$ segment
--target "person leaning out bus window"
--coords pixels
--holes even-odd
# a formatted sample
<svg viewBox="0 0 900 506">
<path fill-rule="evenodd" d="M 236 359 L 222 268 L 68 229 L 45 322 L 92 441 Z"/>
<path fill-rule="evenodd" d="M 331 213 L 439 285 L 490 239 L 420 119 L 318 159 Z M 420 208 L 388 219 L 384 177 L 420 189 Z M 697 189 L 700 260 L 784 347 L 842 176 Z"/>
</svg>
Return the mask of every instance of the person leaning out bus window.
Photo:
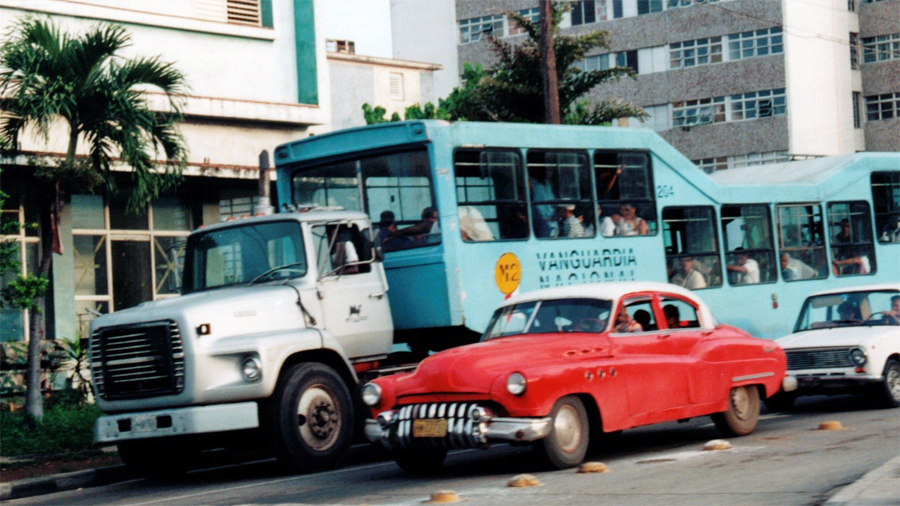
<svg viewBox="0 0 900 506">
<path fill-rule="evenodd" d="M 865 253 L 858 251 L 852 251 L 845 258 L 832 260 L 833 270 L 834 274 L 838 276 L 849 275 L 862 275 L 869 274 L 871 270 L 870 262 L 868 257 Z"/>
<path fill-rule="evenodd" d="M 786 253 L 782 253 L 780 259 L 781 263 L 782 275 L 785 280 L 797 280 L 812 279 L 818 277 L 818 273 L 815 269 L 798 259 L 792 258 L 790 254 Z"/>
<path fill-rule="evenodd" d="M 760 269 L 757 261 L 749 257 L 749 255 L 740 248 L 737 248 L 735 255 L 735 264 L 727 264 L 726 268 L 730 273 L 734 273 L 735 277 L 734 284 L 744 285 L 751 284 L 758 284 L 760 281 Z"/>
<path fill-rule="evenodd" d="M 425 236 L 439 233 L 440 229 L 438 221 L 438 214 L 436 208 L 430 206 L 423 209 L 421 216 L 422 220 L 416 224 L 396 231 L 395 235 L 405 237 L 414 236 L 417 242 L 423 242 L 427 240 Z"/>
<path fill-rule="evenodd" d="M 708 287 L 704 276 L 700 271 L 695 269 L 694 265 L 694 261 L 692 257 L 683 257 L 680 261 L 680 269 L 672 278 L 670 282 L 677 285 L 690 289 L 700 289 Z"/>
<path fill-rule="evenodd" d="M 630 204 L 624 204 L 619 207 L 619 214 L 621 219 L 616 221 L 614 216 L 613 220 L 617 222 L 615 231 L 616 235 L 624 236 L 647 235 L 648 231 L 648 227 L 646 221 L 636 215 L 636 208 Z"/>
</svg>

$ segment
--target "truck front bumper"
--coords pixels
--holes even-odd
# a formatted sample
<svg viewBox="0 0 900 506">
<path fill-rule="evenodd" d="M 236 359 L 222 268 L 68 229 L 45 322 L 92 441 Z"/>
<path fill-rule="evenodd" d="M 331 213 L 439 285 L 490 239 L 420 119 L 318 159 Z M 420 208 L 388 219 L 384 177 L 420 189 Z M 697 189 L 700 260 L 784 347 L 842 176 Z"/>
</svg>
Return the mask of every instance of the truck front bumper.
<svg viewBox="0 0 900 506">
<path fill-rule="evenodd" d="M 222 432 L 255 428 L 259 427 L 258 407 L 254 401 L 243 403 L 188 407 L 106 416 L 101 417 L 96 421 L 94 441 L 97 444 L 106 444 L 124 441 L 182 435 Z"/>
</svg>

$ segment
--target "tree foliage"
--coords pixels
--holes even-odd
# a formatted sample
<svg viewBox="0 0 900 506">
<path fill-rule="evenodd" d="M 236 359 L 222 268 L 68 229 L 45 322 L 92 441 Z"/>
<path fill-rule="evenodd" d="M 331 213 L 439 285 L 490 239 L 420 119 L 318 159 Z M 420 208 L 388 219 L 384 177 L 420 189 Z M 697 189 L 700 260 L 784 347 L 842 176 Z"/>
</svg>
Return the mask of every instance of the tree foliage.
<svg viewBox="0 0 900 506">
<path fill-rule="evenodd" d="M 465 63 L 463 69 L 463 85 L 454 89 L 446 99 L 440 99 L 437 107 L 428 102 L 424 107 L 414 106 L 412 117 L 408 108 L 405 119 L 430 118 L 458 120 L 542 123 L 544 119 L 544 98 L 540 43 L 542 37 L 539 25 L 517 12 L 505 12 L 506 16 L 519 25 L 527 36 L 524 41 L 516 43 L 490 36 L 486 37 L 497 62 L 491 70 Z M 594 104 L 582 98 L 598 85 L 626 77 L 635 77 L 631 68 L 617 67 L 602 70 L 582 71 L 573 65 L 597 48 L 608 49 L 608 32 L 598 31 L 576 35 L 560 35 L 557 30 L 563 14 L 569 7 L 568 3 L 553 3 L 553 40 L 556 59 L 560 109 L 565 123 L 594 125 L 607 124 L 616 119 L 630 117 L 645 118 L 646 114 L 640 107 L 613 97 Z M 367 123 L 390 121 L 376 114 L 366 114 Z M 383 108 L 373 108 L 366 103 L 363 110 L 376 111 Z M 433 115 L 416 116 L 427 111 L 433 111 Z"/>
</svg>

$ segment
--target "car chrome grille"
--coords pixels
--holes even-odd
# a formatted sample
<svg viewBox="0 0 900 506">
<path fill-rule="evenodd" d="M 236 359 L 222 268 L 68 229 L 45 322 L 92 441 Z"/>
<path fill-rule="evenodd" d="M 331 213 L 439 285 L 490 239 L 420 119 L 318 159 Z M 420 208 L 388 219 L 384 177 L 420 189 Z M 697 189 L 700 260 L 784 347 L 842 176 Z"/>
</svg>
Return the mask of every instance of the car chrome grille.
<svg viewBox="0 0 900 506">
<path fill-rule="evenodd" d="M 469 415 L 469 410 L 479 403 L 471 402 L 445 402 L 441 403 L 425 403 L 408 405 L 400 407 L 394 419 L 390 437 L 403 448 L 468 448 L 484 446 L 486 441 L 482 424 L 473 420 Z M 413 438 L 413 423 L 419 419 L 442 419 L 447 421 L 447 434 L 442 438 Z"/>
<path fill-rule="evenodd" d="M 177 394 L 183 390 L 185 374 L 184 352 L 182 338 L 177 324 L 171 320 L 97 329 L 92 335 L 90 347 L 91 353 L 91 369 L 96 392 L 104 399 L 125 399 Z"/>
<path fill-rule="evenodd" d="M 818 349 L 811 349 L 791 351 L 786 351 L 787 359 L 787 370 L 795 370 L 835 368 L 853 367 L 850 357 L 850 352 L 851 348 L 822 348 Z"/>
</svg>

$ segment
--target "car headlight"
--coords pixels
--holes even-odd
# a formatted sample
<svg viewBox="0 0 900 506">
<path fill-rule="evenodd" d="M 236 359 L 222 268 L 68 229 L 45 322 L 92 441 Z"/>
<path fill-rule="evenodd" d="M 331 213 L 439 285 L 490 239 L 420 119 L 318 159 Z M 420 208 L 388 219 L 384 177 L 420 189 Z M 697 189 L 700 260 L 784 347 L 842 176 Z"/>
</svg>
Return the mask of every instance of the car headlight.
<svg viewBox="0 0 900 506">
<path fill-rule="evenodd" d="M 850 358 L 853 364 L 858 367 L 864 366 L 867 362 L 867 357 L 865 353 L 861 348 L 855 348 L 850 351 Z"/>
<path fill-rule="evenodd" d="M 526 391 L 527 381 L 524 376 L 520 373 L 514 371 L 507 379 L 506 383 L 507 389 L 510 393 L 514 395 L 519 396 L 523 395 Z"/>
<path fill-rule="evenodd" d="M 259 359 L 254 356 L 248 356 L 243 359 L 241 363 L 241 373 L 245 380 L 249 382 L 256 382 L 260 380 L 263 372 L 261 371 L 262 365 Z"/>
<path fill-rule="evenodd" d="M 368 383 L 362 387 L 362 399 L 365 404 L 370 407 L 376 406 L 381 402 L 382 394 L 382 389 L 378 384 L 372 383 Z"/>
</svg>

